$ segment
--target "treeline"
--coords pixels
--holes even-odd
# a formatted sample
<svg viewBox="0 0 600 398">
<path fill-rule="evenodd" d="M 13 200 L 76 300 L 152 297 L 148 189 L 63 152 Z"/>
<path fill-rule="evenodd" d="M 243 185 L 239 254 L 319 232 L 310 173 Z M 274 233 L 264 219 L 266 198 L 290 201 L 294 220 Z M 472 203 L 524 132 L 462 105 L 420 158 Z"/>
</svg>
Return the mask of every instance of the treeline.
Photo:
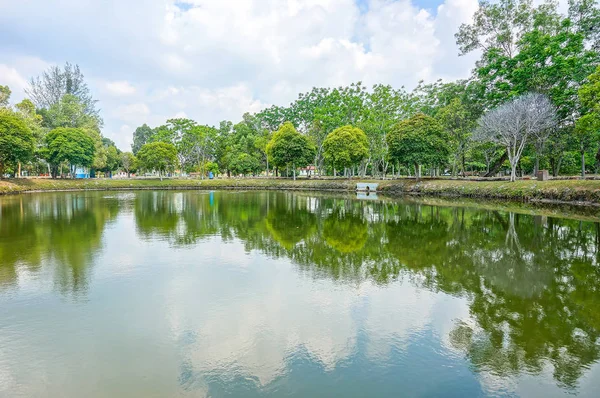
<svg viewBox="0 0 600 398">
<path fill-rule="evenodd" d="M 273 106 L 254 114 L 245 114 L 239 123 L 224 121 L 217 126 L 204 125 L 189 119 L 170 119 L 163 126 L 151 127 L 145 124 L 134 131 L 132 152 L 122 153 L 100 133 L 102 122 L 78 67 L 53 68 L 42 76 L 31 81 L 28 99 L 10 109 L 5 99 L 0 124 L 0 133 L 13 143 L 1 145 L 0 166 L 2 174 L 19 174 L 20 164 L 35 174 L 47 169 L 55 176 L 76 166 L 90 167 L 91 171 L 109 173 L 120 168 L 128 173 L 137 169 L 165 174 L 174 172 L 237 175 L 274 175 L 295 176 L 300 167 L 315 175 L 371 176 L 400 175 L 494 175 L 502 171 L 510 172 L 512 178 L 549 168 L 553 175 L 598 172 L 600 168 L 600 9 L 594 0 L 570 0 L 567 15 L 559 14 L 557 2 L 548 1 L 536 7 L 528 0 L 502 0 L 496 3 L 481 2 L 471 24 L 463 24 L 455 36 L 462 55 L 475 51 L 481 53 L 470 78 L 453 82 L 420 83 L 413 91 L 379 84 L 369 88 L 358 82 L 345 87 L 312 89 L 287 106 Z"/>
<path fill-rule="evenodd" d="M 422 173 L 464 175 L 475 173 L 493 175 L 503 169 L 511 172 L 512 177 L 536 172 L 539 168 L 550 169 L 554 175 L 597 172 L 600 166 L 598 127 L 600 84 L 599 56 L 600 40 L 600 12 L 596 3 L 588 0 L 571 0 L 567 16 L 558 12 L 556 2 L 546 2 L 535 8 L 529 1 L 503 0 L 495 4 L 481 2 L 471 25 L 462 25 L 455 37 L 462 54 L 477 51 L 482 53 L 469 79 L 452 82 L 421 83 L 412 91 L 387 85 L 376 85 L 369 89 L 359 82 L 346 87 L 312 89 L 286 107 L 273 106 L 253 115 L 247 113 L 239 123 L 223 122 L 217 127 L 201 126 L 189 119 L 171 119 L 166 125 L 153 129 L 145 125 L 135 130 L 133 149 L 134 155 L 148 143 L 161 142 L 172 144 L 178 159 L 171 158 L 170 167 L 204 174 L 208 169 L 229 174 L 242 175 L 277 172 L 293 176 L 298 167 L 313 165 L 315 175 L 363 175 L 382 176 L 388 174 L 418 175 Z"/>
</svg>

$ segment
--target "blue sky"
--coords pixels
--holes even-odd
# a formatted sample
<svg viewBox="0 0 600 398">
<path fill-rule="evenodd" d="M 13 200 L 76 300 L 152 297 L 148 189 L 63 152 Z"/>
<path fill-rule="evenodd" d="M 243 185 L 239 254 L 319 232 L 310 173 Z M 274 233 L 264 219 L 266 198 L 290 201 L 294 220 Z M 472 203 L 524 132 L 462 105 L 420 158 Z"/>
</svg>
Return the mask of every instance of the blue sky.
<svg viewBox="0 0 600 398">
<path fill-rule="evenodd" d="M 270 104 L 286 105 L 302 92 L 314 86 L 337 86 L 361 80 L 367 84 L 383 83 L 413 88 L 419 80 L 454 79 L 468 76 L 477 54 L 459 58 L 453 36 L 461 22 L 469 22 L 477 6 L 477 0 L 416 1 L 396 0 L 187 0 L 61 0 L 0 0 L 0 84 L 9 85 L 13 91 L 13 103 L 23 98 L 28 79 L 39 74 L 52 64 L 79 63 L 100 106 L 105 124 L 102 134 L 114 140 L 121 149 L 129 149 L 133 129 L 142 124 L 158 125 L 173 117 L 190 117 L 201 123 L 215 124 L 224 119 L 239 121 L 244 112 L 255 112 Z"/>
</svg>

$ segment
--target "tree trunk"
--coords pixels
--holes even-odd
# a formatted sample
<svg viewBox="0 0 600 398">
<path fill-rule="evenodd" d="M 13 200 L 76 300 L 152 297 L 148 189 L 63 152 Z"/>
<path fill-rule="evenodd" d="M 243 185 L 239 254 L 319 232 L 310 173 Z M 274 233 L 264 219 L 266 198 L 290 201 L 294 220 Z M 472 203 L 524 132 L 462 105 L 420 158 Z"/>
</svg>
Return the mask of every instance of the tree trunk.
<svg viewBox="0 0 600 398">
<path fill-rule="evenodd" d="M 582 179 L 585 179 L 585 151 L 581 151 L 581 175 Z"/>
<path fill-rule="evenodd" d="M 21 176 L 21 162 L 19 161 L 18 163 L 18 167 L 17 178 L 20 178 Z"/>
<path fill-rule="evenodd" d="M 534 168 L 534 176 L 537 176 L 537 174 L 539 170 L 539 156 L 540 155 L 536 154 L 536 158 Z"/>
<path fill-rule="evenodd" d="M 416 163 L 414 164 L 415 168 L 415 175 L 417 180 L 419 180 L 421 177 L 421 166 Z"/>
<path fill-rule="evenodd" d="M 488 172 L 484 177 L 491 177 L 497 174 L 502 166 L 502 165 L 508 158 L 508 153 L 505 151 L 501 157 L 495 161 Z"/>
<path fill-rule="evenodd" d="M 161 181 L 163 180 L 162 175 L 163 174 L 159 171 L 160 182 Z"/>
<path fill-rule="evenodd" d="M 295 182 L 296 178 L 296 172 L 295 163 L 293 163 L 293 179 Z"/>
</svg>

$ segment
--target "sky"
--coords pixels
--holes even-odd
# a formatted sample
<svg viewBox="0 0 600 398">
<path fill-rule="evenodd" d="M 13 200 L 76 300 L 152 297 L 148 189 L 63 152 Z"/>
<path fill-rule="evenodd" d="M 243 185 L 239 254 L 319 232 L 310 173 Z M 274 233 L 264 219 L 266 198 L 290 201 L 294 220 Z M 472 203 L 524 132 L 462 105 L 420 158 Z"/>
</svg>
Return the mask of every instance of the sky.
<svg viewBox="0 0 600 398">
<path fill-rule="evenodd" d="M 39 74 L 52 65 L 79 64 L 104 119 L 103 135 L 112 139 L 121 150 L 129 150 L 135 128 L 145 123 L 155 127 L 174 117 L 189 117 L 202 124 L 216 125 L 222 120 L 240 121 L 244 112 L 256 112 L 270 105 L 289 105 L 299 94 L 314 87 L 347 85 L 358 80 L 369 86 L 380 83 L 411 89 L 420 81 L 451 80 L 468 77 L 478 54 L 459 57 L 454 35 L 461 23 L 469 22 L 477 7 L 476 0 L 203 0 L 0 0 L 0 85 L 8 85 L 13 92 L 11 100 L 14 104 L 24 98 L 29 79 Z"/>
</svg>

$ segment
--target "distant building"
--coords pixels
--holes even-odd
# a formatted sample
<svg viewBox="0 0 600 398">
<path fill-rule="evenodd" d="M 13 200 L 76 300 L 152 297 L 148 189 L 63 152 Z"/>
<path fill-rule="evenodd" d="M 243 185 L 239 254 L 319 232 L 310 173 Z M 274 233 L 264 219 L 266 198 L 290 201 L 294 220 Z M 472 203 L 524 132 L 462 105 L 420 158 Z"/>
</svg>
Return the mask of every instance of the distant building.
<svg viewBox="0 0 600 398">
<path fill-rule="evenodd" d="M 303 176 L 314 175 L 316 170 L 315 166 L 311 165 L 308 166 L 303 168 L 300 168 L 299 175 L 299 176 Z"/>
</svg>

